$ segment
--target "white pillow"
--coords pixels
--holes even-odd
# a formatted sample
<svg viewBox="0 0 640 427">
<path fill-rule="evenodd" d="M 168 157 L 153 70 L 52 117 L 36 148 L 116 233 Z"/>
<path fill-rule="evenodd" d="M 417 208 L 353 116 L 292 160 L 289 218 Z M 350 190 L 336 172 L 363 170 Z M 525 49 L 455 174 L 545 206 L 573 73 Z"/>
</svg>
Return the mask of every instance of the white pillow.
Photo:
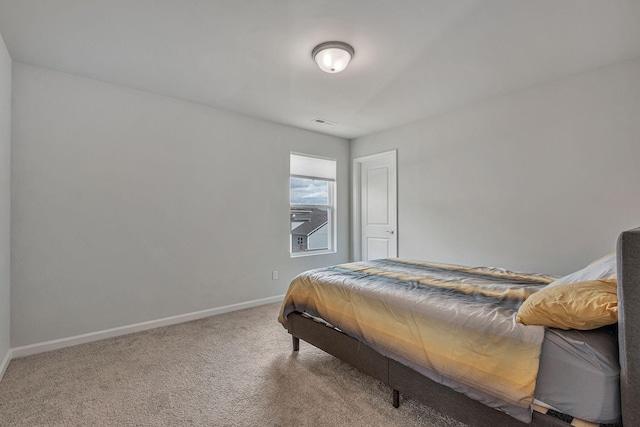
<svg viewBox="0 0 640 427">
<path fill-rule="evenodd" d="M 590 264 L 586 267 L 582 269 L 561 278 L 547 285 L 547 287 L 551 287 L 559 285 L 585 281 L 598 280 L 617 279 L 617 271 L 616 254 L 613 253 Z"/>
</svg>

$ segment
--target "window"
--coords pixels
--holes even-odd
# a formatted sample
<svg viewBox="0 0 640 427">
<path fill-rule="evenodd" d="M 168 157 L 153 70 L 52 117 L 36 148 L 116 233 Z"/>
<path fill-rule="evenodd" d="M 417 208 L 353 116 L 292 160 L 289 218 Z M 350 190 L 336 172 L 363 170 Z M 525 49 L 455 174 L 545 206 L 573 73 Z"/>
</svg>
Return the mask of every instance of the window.
<svg viewBox="0 0 640 427">
<path fill-rule="evenodd" d="M 291 256 L 298 256 L 308 254 L 335 252 L 335 220 L 336 216 L 335 201 L 335 186 L 336 164 L 335 160 L 321 158 L 291 153 L 290 160 L 290 248 Z"/>
</svg>

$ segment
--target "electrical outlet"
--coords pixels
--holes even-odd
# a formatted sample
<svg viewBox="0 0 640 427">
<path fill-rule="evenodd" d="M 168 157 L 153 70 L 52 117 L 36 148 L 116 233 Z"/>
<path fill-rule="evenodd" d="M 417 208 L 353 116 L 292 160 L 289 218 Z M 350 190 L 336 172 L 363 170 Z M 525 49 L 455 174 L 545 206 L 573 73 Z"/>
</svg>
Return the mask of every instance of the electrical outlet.
<svg viewBox="0 0 640 427">
<path fill-rule="evenodd" d="M 279 275 L 278 270 L 273 270 L 272 273 L 272 280 L 277 280 L 279 279 Z"/>
</svg>

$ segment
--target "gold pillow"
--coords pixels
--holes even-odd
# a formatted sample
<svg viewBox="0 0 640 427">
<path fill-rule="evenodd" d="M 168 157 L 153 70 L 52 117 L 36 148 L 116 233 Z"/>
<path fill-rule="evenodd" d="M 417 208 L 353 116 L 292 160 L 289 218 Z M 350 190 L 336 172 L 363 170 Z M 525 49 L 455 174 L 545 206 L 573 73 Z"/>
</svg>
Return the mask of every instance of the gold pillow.
<svg viewBox="0 0 640 427">
<path fill-rule="evenodd" d="M 517 322 L 529 325 L 539 325 L 563 329 L 573 329 L 588 330 L 616 323 L 618 318 L 617 279 L 595 280 L 563 284 L 551 287 L 547 287 L 529 296 L 519 309 L 516 318 Z"/>
</svg>

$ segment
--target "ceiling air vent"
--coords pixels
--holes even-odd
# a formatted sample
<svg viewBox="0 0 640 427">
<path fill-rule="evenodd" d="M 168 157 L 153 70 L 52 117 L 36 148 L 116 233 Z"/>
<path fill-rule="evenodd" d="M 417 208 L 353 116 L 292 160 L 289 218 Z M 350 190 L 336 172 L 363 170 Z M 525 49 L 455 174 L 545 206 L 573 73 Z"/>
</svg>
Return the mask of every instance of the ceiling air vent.
<svg viewBox="0 0 640 427">
<path fill-rule="evenodd" d="M 316 118 L 312 120 L 312 122 L 325 125 L 336 125 L 337 123 L 332 121 L 320 118 Z"/>
</svg>

